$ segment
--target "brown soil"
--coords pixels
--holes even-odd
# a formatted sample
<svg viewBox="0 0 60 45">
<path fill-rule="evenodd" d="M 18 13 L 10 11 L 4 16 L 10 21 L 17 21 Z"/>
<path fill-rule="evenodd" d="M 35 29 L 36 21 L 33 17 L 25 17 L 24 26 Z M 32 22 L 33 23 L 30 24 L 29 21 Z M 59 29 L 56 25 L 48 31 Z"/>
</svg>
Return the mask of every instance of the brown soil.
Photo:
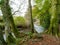
<svg viewBox="0 0 60 45">
<path fill-rule="evenodd" d="M 38 38 L 30 39 L 24 43 L 20 44 L 23 45 L 21 44 L 26 45 L 60 45 L 60 38 L 55 37 L 50 35 L 42 35 L 43 38 L 42 39 L 40 38 L 41 39 Z"/>
</svg>

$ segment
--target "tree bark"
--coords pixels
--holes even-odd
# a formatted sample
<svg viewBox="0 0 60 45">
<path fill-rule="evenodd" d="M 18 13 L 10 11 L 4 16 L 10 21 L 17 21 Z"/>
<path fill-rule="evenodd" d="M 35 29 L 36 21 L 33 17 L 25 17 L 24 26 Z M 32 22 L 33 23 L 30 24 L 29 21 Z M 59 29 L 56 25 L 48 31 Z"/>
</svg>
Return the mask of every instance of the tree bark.
<svg viewBox="0 0 60 45">
<path fill-rule="evenodd" d="M 4 40 L 3 36 L 3 32 L 0 27 L 0 45 L 7 45 L 5 41 Z"/>
<path fill-rule="evenodd" d="M 29 9 L 31 20 L 31 25 L 32 33 L 34 33 L 34 26 L 32 14 L 32 9 L 31 0 L 28 0 L 29 4 Z"/>
<path fill-rule="evenodd" d="M 59 31 L 58 30 L 58 16 L 57 12 L 58 14 L 57 10 L 57 6 L 56 3 L 57 5 L 57 0 L 51 0 L 51 6 L 52 4 L 51 11 L 51 16 L 50 23 L 49 32 L 47 32 L 57 36 Z"/>
<path fill-rule="evenodd" d="M 1 8 L 3 15 L 3 19 L 5 23 L 5 33 L 8 35 L 9 32 L 13 32 L 17 38 L 19 34 L 19 33 L 16 27 L 15 26 L 14 21 L 12 16 L 11 9 L 9 4 L 9 0 L 1 0 L 2 4 L 1 3 Z M 10 28 L 11 28 L 11 29 L 10 30 Z"/>
</svg>

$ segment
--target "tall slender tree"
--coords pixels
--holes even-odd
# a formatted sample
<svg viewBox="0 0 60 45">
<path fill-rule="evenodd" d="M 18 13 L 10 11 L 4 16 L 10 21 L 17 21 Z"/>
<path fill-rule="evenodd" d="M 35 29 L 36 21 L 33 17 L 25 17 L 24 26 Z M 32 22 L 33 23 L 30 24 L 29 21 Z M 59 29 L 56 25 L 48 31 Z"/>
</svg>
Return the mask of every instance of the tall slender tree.
<svg viewBox="0 0 60 45">
<path fill-rule="evenodd" d="M 33 20 L 32 13 L 32 9 L 31 0 L 28 0 L 29 4 L 29 9 L 31 20 L 31 25 L 32 33 L 34 33 L 34 27 Z"/>
</svg>

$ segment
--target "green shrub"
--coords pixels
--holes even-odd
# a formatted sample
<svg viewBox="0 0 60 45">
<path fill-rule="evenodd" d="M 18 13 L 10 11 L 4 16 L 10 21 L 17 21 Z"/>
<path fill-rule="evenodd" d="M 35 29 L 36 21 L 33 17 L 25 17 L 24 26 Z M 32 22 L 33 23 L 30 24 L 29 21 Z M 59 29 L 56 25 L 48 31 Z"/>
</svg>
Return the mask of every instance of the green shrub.
<svg viewBox="0 0 60 45">
<path fill-rule="evenodd" d="M 15 25 L 25 26 L 25 19 L 24 18 L 19 16 L 20 17 L 14 17 L 14 21 Z"/>
<path fill-rule="evenodd" d="M 50 15 L 47 11 L 47 13 L 45 13 L 41 15 L 40 16 L 40 22 L 41 26 L 42 26 L 46 29 L 49 27 L 50 23 Z"/>
</svg>

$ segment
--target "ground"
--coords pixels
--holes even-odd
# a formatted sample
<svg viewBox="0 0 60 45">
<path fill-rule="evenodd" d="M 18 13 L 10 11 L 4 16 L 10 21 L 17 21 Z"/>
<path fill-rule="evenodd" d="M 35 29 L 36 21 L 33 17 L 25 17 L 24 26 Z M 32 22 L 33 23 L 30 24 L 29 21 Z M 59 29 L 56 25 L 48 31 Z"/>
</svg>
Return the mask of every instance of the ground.
<svg viewBox="0 0 60 45">
<path fill-rule="evenodd" d="M 29 40 L 27 45 L 60 45 L 60 39 L 49 35 L 43 35 L 43 39 L 42 40 L 38 39 L 33 39 Z"/>
<path fill-rule="evenodd" d="M 30 34 L 27 35 L 26 34 L 23 34 L 23 32 L 28 32 L 29 33 L 30 32 L 29 29 L 23 31 L 20 31 L 22 33 L 20 35 L 21 36 L 21 39 L 23 37 L 23 39 L 21 40 L 19 45 L 60 45 L 60 37 L 55 37 L 56 36 L 50 35 L 50 34 L 43 34 L 40 36 L 40 34 L 35 34 L 31 37 Z M 23 29 L 22 29 L 23 30 Z M 40 36 L 40 37 L 39 36 Z"/>
<path fill-rule="evenodd" d="M 24 40 L 23 38 L 23 41 L 20 42 L 20 45 L 60 45 L 60 38 L 50 35 L 46 34 L 44 34 L 40 37 L 35 36 L 34 38 L 34 36 L 31 38 L 28 37 L 30 36 L 26 36 Z M 39 36 L 39 35 L 38 34 L 38 36 Z"/>
</svg>

